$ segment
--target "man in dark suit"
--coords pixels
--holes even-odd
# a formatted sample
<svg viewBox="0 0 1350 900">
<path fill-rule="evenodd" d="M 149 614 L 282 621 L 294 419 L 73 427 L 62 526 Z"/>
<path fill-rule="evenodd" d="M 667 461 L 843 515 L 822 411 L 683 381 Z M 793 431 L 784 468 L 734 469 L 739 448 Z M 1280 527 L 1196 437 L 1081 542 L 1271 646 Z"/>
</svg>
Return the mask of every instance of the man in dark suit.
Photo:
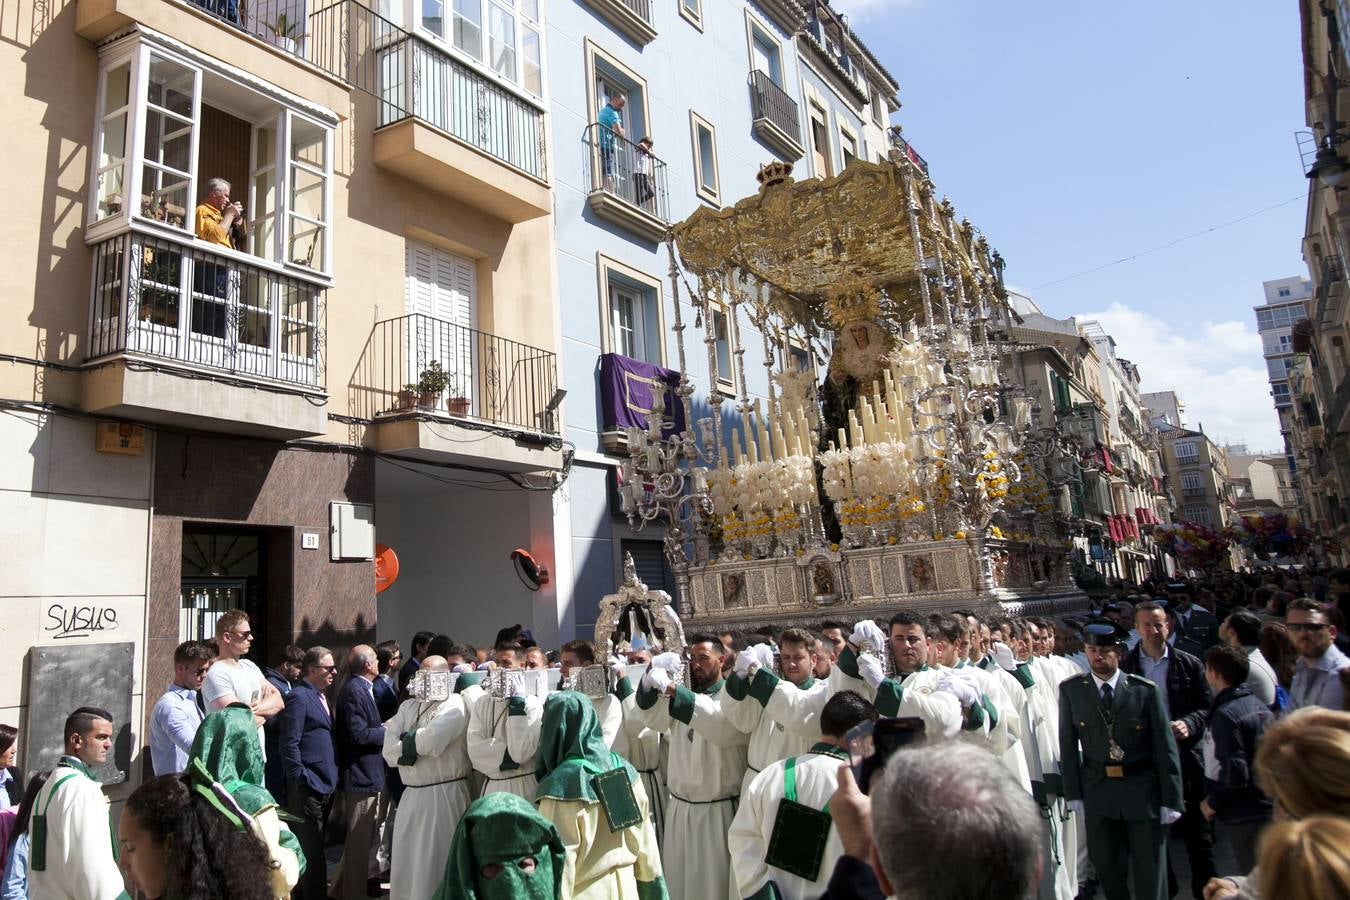
<svg viewBox="0 0 1350 900">
<path fill-rule="evenodd" d="M 1219 620 L 1209 611 L 1194 603 L 1192 590 L 1186 583 L 1175 582 L 1168 585 L 1168 599 L 1169 607 L 1175 614 L 1178 622 L 1179 632 L 1178 639 L 1184 638 L 1199 651 L 1193 655 L 1200 657 L 1211 647 L 1219 644 Z"/>
<path fill-rule="evenodd" d="M 429 631 L 418 631 L 412 639 L 408 656 L 399 670 L 397 685 L 399 692 L 400 700 L 408 699 L 407 685 L 420 666 L 420 662 L 428 653 L 428 646 L 435 634 Z"/>
<path fill-rule="evenodd" d="M 335 668 L 332 652 L 320 646 L 310 648 L 304 655 L 302 678 L 294 683 L 280 715 L 279 744 L 283 775 L 287 785 L 287 810 L 298 819 L 294 828 L 306 858 L 306 868 L 293 893 L 296 900 L 323 900 L 327 897 L 326 867 L 323 836 L 327 804 L 337 785 L 338 777 L 331 715 L 324 692 L 332 685 Z"/>
<path fill-rule="evenodd" d="M 286 801 L 285 783 L 279 746 L 280 734 L 280 714 L 267 720 L 264 724 L 265 772 L 266 786 L 278 803 L 284 805 Z M 275 667 L 268 667 L 263 670 L 263 677 L 277 689 L 284 702 L 292 692 L 294 684 L 300 680 L 303 671 L 304 651 L 296 645 L 286 645 Z"/>
<path fill-rule="evenodd" d="M 374 698 L 373 683 L 379 671 L 377 653 L 369 645 L 357 645 L 350 653 L 347 661 L 349 676 L 338 694 L 335 731 L 339 770 L 339 795 L 348 829 L 343 855 L 332 886 L 331 896 L 337 900 L 361 900 L 368 896 L 379 896 L 379 877 L 382 870 L 380 830 L 381 794 L 385 784 L 385 763 L 383 757 L 384 728 Z"/>
<path fill-rule="evenodd" d="M 1169 646 L 1170 629 L 1168 613 L 1157 603 L 1145 602 L 1136 608 L 1135 629 L 1141 641 L 1122 658 L 1120 666 L 1123 671 L 1149 679 L 1162 690 L 1163 703 L 1180 755 L 1184 800 L 1183 816 L 1173 829 L 1184 841 L 1190 865 L 1193 894 L 1203 896 L 1205 886 L 1216 874 L 1213 849 L 1213 826 L 1203 815 L 1199 805 L 1206 795 L 1202 740 L 1210 715 L 1211 699 L 1201 660 L 1180 648 L 1180 641 Z M 1169 859 L 1167 872 L 1169 898 L 1177 893 L 1176 879 Z"/>
<path fill-rule="evenodd" d="M 1065 798 L 1085 817 L 1088 853 L 1108 900 L 1131 900 L 1127 880 L 1133 873 L 1136 900 L 1162 900 L 1165 894 L 1165 826 L 1179 818 L 1183 800 L 1178 752 L 1163 705 L 1162 692 L 1149 680 L 1120 671 L 1124 630 L 1106 622 L 1088 625 L 1083 638 L 1091 673 L 1071 678 L 1060 685 L 1060 752 Z"/>
</svg>

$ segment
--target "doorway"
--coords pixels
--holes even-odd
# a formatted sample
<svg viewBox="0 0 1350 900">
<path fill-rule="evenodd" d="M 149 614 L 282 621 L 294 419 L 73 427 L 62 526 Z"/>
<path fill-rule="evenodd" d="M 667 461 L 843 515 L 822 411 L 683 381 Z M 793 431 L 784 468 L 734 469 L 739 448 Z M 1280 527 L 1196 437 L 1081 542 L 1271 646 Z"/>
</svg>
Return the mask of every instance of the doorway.
<svg viewBox="0 0 1350 900">
<path fill-rule="evenodd" d="M 178 641 L 214 639 L 216 620 L 229 609 L 242 608 L 249 616 L 255 638 L 247 656 L 261 668 L 270 657 L 266 591 L 267 579 L 267 542 L 264 532 L 193 525 L 184 525 L 182 548 Z"/>
</svg>

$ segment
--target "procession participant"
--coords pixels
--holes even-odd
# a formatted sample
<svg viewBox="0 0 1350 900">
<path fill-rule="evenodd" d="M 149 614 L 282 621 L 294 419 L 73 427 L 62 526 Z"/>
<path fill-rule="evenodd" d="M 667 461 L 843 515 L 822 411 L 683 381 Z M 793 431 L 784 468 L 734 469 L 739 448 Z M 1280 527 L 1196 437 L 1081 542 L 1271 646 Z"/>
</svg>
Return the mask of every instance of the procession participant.
<svg viewBox="0 0 1350 900">
<path fill-rule="evenodd" d="M 481 684 L 470 684 L 462 692 L 469 709 L 468 750 L 473 768 L 484 777 L 482 795 L 503 791 L 533 800 L 537 784 L 534 772 L 543 704 L 538 698 L 515 694 L 504 700 L 496 698 Z M 510 671 L 520 669 L 524 652 L 519 644 L 505 641 L 494 649 L 495 663 L 480 663 L 479 670 L 487 674 L 495 667 Z"/>
<path fill-rule="evenodd" d="M 723 688 L 722 665 L 725 650 L 714 634 L 693 634 L 689 639 L 689 688 L 674 683 L 682 664 L 679 654 L 665 653 L 654 658 L 637 694 L 637 714 L 649 727 L 666 733 L 669 751 L 667 777 L 670 800 L 665 821 L 664 869 L 671 897 L 677 900 L 721 899 L 729 896 L 730 866 L 726 835 L 734 816 L 745 769 L 749 737 L 724 717 L 717 697 Z"/>
<path fill-rule="evenodd" d="M 820 896 L 825 889 L 844 846 L 829 814 L 828 804 L 837 789 L 840 764 L 849 760 L 845 737 L 854 726 L 876 718 L 875 708 L 854 691 L 842 691 L 829 698 L 820 715 L 822 737 L 806 754 L 774 762 L 753 778 L 745 790 L 728 836 L 737 897 L 753 900 L 806 900 Z"/>
<path fill-rule="evenodd" d="M 1060 745 L 1065 797 L 1086 816 L 1088 854 L 1108 900 L 1129 900 L 1128 878 L 1133 877 L 1135 899 L 1160 900 L 1166 896 L 1165 827 L 1178 819 L 1183 802 L 1179 755 L 1163 705 L 1161 690 L 1148 679 L 1124 673 L 1119 667 L 1125 633 L 1112 623 L 1089 625 L 1084 637 L 1092 673 L 1067 680 L 1060 687 Z"/>
<path fill-rule="evenodd" d="M 855 689 L 875 705 L 879 715 L 890 717 L 917 717 L 924 720 L 929 736 L 952 737 L 964 729 L 984 729 L 986 720 L 976 689 L 949 672 L 940 672 L 927 665 L 928 644 L 924 617 L 904 609 L 891 617 L 889 641 L 874 622 L 866 619 L 856 624 L 848 647 L 840 654 L 835 686 Z M 884 677 L 881 660 L 869 653 L 859 653 L 857 648 L 865 644 L 886 647 L 893 661 L 894 676 Z M 864 686 L 860 689 L 851 687 L 860 679 Z"/>
<path fill-rule="evenodd" d="M 638 711 L 636 691 L 621 667 L 616 673 L 615 695 L 622 705 L 625 756 L 640 774 L 647 797 L 658 846 L 664 847 L 664 835 L 666 811 L 668 804 L 665 764 L 666 750 L 664 732 L 649 727 Z M 629 664 L 651 663 L 651 652 L 644 649 L 627 653 Z"/>
<path fill-rule="evenodd" d="M 758 644 L 740 652 L 719 700 L 722 712 L 734 726 L 750 735 L 744 785 L 771 763 L 805 753 L 820 737 L 819 717 L 828 697 L 828 682 L 816 680 L 813 675 L 814 636 L 802 629 L 790 628 L 780 634 L 778 656 L 783 673 L 781 678 L 774 673 L 774 655 L 767 644 Z"/>
<path fill-rule="evenodd" d="M 610 692 L 603 698 L 591 700 L 601 725 L 607 746 L 622 755 L 626 755 L 627 742 L 623 727 L 623 713 L 621 700 Z M 562 645 L 559 655 L 562 679 L 567 679 L 575 668 L 596 665 L 596 660 L 594 644 L 586 640 L 574 640 Z M 621 666 L 616 673 L 623 674 Z M 616 670 L 611 665 L 611 673 Z"/>
<path fill-rule="evenodd" d="M 197 771 L 210 781 L 218 783 L 251 818 L 251 830 L 265 845 L 272 863 L 270 872 L 272 897 L 287 898 L 308 865 L 298 837 L 280 817 L 278 803 L 265 786 L 265 764 L 257 738 L 252 709 L 244 704 L 234 704 L 207 716 L 197 730 L 188 759 L 188 772 Z"/>
<path fill-rule="evenodd" d="M 497 792 L 473 801 L 460 822 L 444 865 L 444 875 L 431 900 L 561 900 L 566 851 L 554 825 L 529 802 L 513 794 Z"/>
<path fill-rule="evenodd" d="M 399 771 L 405 790 L 394 821 L 390 893 L 392 900 L 418 900 L 432 895 L 442 874 L 439 863 L 448 853 L 454 830 L 471 801 L 467 779 L 470 766 L 465 738 L 469 721 L 463 695 L 453 693 L 444 701 L 423 701 L 415 698 L 405 701 L 386 725 L 383 749 L 384 761 Z M 422 660 L 419 672 L 433 673 L 449 671 L 445 658 L 429 655 Z"/>
<path fill-rule="evenodd" d="M 813 673 L 817 680 L 828 681 L 831 671 L 837 662 L 838 656 L 834 643 L 822 631 L 815 635 L 815 663 Z"/>
<path fill-rule="evenodd" d="M 660 853 L 650 819 L 647 799 L 636 770 L 618 754 L 608 749 L 591 701 L 576 691 L 552 693 L 544 703 L 542 731 L 536 773 L 539 780 L 537 803 L 542 814 L 555 824 L 566 851 L 561 896 L 594 900 L 640 900 L 666 897 Z"/>
<path fill-rule="evenodd" d="M 837 660 L 838 655 L 843 652 L 848 643 L 847 638 L 851 630 L 845 623 L 831 620 L 826 620 L 819 625 L 819 634 L 832 648 L 834 656 Z"/>
<path fill-rule="evenodd" d="M 941 668 L 954 671 L 978 690 L 990 724 L 989 731 L 976 742 L 983 744 L 1002 761 L 1009 771 L 1026 790 L 1031 794 L 1031 780 L 1025 757 L 1017 741 L 1021 731 L 1019 697 L 1005 690 L 1001 680 L 996 674 L 982 670 L 968 664 L 967 655 L 969 627 L 965 619 L 957 614 L 937 614 L 930 617 L 931 637 L 929 644 L 931 663 Z"/>
<path fill-rule="evenodd" d="M 129 900 L 115 856 L 109 817 L 109 802 L 91 768 L 105 765 L 113 741 L 112 714 L 96 707 L 80 707 L 68 716 L 63 726 L 64 753 L 35 801 L 30 829 L 29 872 L 28 877 L 29 897 L 36 900 Z"/>
</svg>

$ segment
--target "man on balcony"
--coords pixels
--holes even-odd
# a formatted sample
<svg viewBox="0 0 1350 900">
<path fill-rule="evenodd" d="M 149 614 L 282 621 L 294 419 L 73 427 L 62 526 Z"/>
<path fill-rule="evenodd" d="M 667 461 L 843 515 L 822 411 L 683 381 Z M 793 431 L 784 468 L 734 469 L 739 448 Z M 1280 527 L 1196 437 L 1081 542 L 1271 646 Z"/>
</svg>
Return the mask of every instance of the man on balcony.
<svg viewBox="0 0 1350 900">
<path fill-rule="evenodd" d="M 196 333 L 222 339 L 226 337 L 229 299 L 238 292 L 238 272 L 208 256 L 195 262 L 193 289 L 192 328 Z M 230 202 L 230 182 L 216 176 L 206 182 L 205 195 L 195 212 L 194 231 L 198 238 L 206 242 L 238 250 L 247 250 L 248 227 L 241 202 Z"/>
<path fill-rule="evenodd" d="M 244 251 L 248 232 L 248 226 L 241 203 L 230 201 L 231 184 L 224 179 L 217 177 L 207 180 L 205 187 L 205 195 L 195 212 L 195 233 L 198 238 L 207 242 Z"/>
<path fill-rule="evenodd" d="M 598 117 L 600 128 L 599 141 L 602 171 L 604 179 L 604 190 L 612 192 L 614 187 L 615 137 L 622 139 L 626 138 L 622 123 L 621 112 L 626 104 L 626 95 L 615 93 L 602 108 Z"/>
</svg>

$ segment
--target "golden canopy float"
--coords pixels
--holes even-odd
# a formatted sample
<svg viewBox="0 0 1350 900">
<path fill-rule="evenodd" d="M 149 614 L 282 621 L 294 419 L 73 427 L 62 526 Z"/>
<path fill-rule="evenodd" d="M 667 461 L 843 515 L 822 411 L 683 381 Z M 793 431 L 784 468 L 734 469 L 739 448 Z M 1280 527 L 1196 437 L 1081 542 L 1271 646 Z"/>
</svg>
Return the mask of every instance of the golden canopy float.
<svg viewBox="0 0 1350 900">
<path fill-rule="evenodd" d="M 906 158 L 895 152 L 886 163 L 853 162 L 837 178 L 794 181 L 787 163 L 762 167 L 759 193 L 721 210 L 702 208 L 670 230 L 669 256 L 680 379 L 675 392 L 686 422 L 695 422 L 681 299 L 687 296 L 702 334 L 711 385 L 735 384 L 739 397 L 712 388 L 695 427 L 667 437 L 661 411 L 650 413 L 647 429 L 629 428 L 621 499 L 633 527 L 660 527 L 679 589 L 678 612 L 693 624 L 816 621 L 828 607 L 850 616 L 879 615 L 903 606 L 934 609 L 999 605 L 1007 611 L 1050 610 L 1080 605 L 1085 599 L 1068 576 L 1066 521 L 1040 500 L 1046 442 L 1031 434 L 1032 398 L 1006 374 L 1016 369 L 1000 258 Z M 749 397 L 746 352 L 763 356 L 768 396 Z"/>
</svg>

